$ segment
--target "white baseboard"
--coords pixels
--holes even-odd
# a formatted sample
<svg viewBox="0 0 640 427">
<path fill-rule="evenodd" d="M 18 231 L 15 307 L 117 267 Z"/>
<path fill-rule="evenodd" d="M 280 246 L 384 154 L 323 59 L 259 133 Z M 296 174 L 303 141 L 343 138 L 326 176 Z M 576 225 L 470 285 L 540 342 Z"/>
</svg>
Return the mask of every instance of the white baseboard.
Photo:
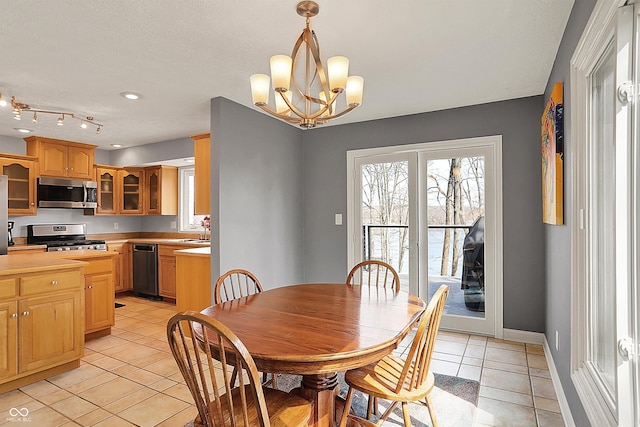
<svg viewBox="0 0 640 427">
<path fill-rule="evenodd" d="M 503 339 L 505 340 L 514 341 L 533 344 L 537 344 L 541 345 L 545 342 L 545 337 L 543 333 L 509 329 L 503 329 Z"/>
<path fill-rule="evenodd" d="M 576 427 L 575 423 L 573 419 L 569 405 L 563 390 L 561 382 L 552 357 L 550 348 L 546 337 L 542 333 L 543 339 L 543 345 L 545 356 L 558 402 L 560 407 L 565 426 L 570 427 Z"/>
</svg>

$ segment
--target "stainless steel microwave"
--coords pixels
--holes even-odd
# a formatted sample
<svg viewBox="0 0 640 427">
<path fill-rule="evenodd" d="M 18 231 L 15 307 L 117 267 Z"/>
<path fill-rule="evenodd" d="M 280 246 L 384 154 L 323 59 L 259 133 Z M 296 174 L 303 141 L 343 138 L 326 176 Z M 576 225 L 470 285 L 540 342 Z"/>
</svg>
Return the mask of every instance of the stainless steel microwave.
<svg viewBox="0 0 640 427">
<path fill-rule="evenodd" d="M 47 208 L 97 208 L 97 182 L 91 181 L 76 180 L 60 178 L 40 177 L 38 181 L 37 195 L 38 207 Z"/>
</svg>

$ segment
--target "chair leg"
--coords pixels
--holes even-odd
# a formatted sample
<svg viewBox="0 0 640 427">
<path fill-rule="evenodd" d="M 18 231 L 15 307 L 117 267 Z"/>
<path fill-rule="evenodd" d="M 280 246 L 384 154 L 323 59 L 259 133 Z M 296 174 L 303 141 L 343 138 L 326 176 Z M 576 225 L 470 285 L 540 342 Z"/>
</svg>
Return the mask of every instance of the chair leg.
<svg viewBox="0 0 640 427">
<path fill-rule="evenodd" d="M 406 402 L 402 402 L 402 409 L 404 422 L 404 426 L 407 427 L 411 427 L 411 419 L 410 417 L 408 403 Z"/>
<path fill-rule="evenodd" d="M 426 405 L 428 408 L 433 427 L 438 427 L 438 423 L 437 422 L 436 417 L 431 399 L 430 395 L 428 394 L 425 398 Z"/>
<path fill-rule="evenodd" d="M 348 415 L 350 411 L 352 402 L 354 389 L 350 387 L 344 404 L 344 407 L 342 415 L 339 426 L 342 427 L 346 427 L 347 423 Z"/>
<path fill-rule="evenodd" d="M 272 378 L 271 383 L 272 381 L 272 388 L 274 389 L 278 389 L 277 380 L 277 374 L 275 373 L 271 373 Z"/>
</svg>

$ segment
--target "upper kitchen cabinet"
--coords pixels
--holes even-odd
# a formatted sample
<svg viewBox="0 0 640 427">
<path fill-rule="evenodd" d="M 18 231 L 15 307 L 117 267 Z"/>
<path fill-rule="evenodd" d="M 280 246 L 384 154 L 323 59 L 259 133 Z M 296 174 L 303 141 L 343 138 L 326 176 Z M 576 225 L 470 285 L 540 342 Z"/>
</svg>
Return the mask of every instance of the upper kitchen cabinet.
<svg viewBox="0 0 640 427">
<path fill-rule="evenodd" d="M 61 140 L 46 138 L 38 136 L 34 136 L 23 139 L 27 142 L 27 155 L 39 158 L 39 175 L 44 176 L 73 178 L 90 180 L 94 180 L 94 151 L 96 146 L 92 145 Z"/>
<path fill-rule="evenodd" d="M 177 215 L 178 211 L 178 167 L 160 165 L 159 166 L 149 167 L 145 168 L 145 213 L 148 215 Z"/>
<path fill-rule="evenodd" d="M 8 216 L 19 216 L 36 215 L 36 158 L 32 157 L 13 155 L 4 153 L 0 155 L 0 174 L 8 176 Z"/>
<path fill-rule="evenodd" d="M 144 188 L 144 168 L 125 168 L 118 171 L 118 180 L 122 189 L 119 214 L 141 215 L 144 214 L 143 200 Z"/>
<path fill-rule="evenodd" d="M 122 187 L 119 181 L 119 175 L 120 168 L 106 165 L 95 165 L 96 177 L 98 184 L 97 193 L 98 205 L 95 211 L 95 215 L 114 215 L 119 213 L 119 202 L 121 199 L 121 195 Z"/>
<path fill-rule="evenodd" d="M 195 168 L 195 194 L 194 213 L 200 215 L 206 215 L 210 214 L 210 133 L 189 136 L 194 142 Z"/>
</svg>

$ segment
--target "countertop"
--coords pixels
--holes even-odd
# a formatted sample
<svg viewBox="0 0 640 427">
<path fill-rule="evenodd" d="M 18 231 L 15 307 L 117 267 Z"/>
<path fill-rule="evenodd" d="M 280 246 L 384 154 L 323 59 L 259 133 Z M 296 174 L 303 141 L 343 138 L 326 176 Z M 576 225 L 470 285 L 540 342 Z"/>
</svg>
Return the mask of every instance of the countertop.
<svg viewBox="0 0 640 427">
<path fill-rule="evenodd" d="M 179 255 L 184 256 L 207 257 L 211 257 L 210 256 L 211 253 L 210 246 L 206 247 L 187 249 L 177 250 L 173 253 L 177 256 Z"/>
<path fill-rule="evenodd" d="M 89 265 L 85 262 L 68 259 L 58 256 L 33 256 L 33 254 L 17 254 L 13 255 L 0 256 L 0 276 L 26 273 L 30 273 L 63 269 L 71 267 L 83 267 Z M 89 251 L 80 251 L 83 252 L 91 252 Z"/>
</svg>

